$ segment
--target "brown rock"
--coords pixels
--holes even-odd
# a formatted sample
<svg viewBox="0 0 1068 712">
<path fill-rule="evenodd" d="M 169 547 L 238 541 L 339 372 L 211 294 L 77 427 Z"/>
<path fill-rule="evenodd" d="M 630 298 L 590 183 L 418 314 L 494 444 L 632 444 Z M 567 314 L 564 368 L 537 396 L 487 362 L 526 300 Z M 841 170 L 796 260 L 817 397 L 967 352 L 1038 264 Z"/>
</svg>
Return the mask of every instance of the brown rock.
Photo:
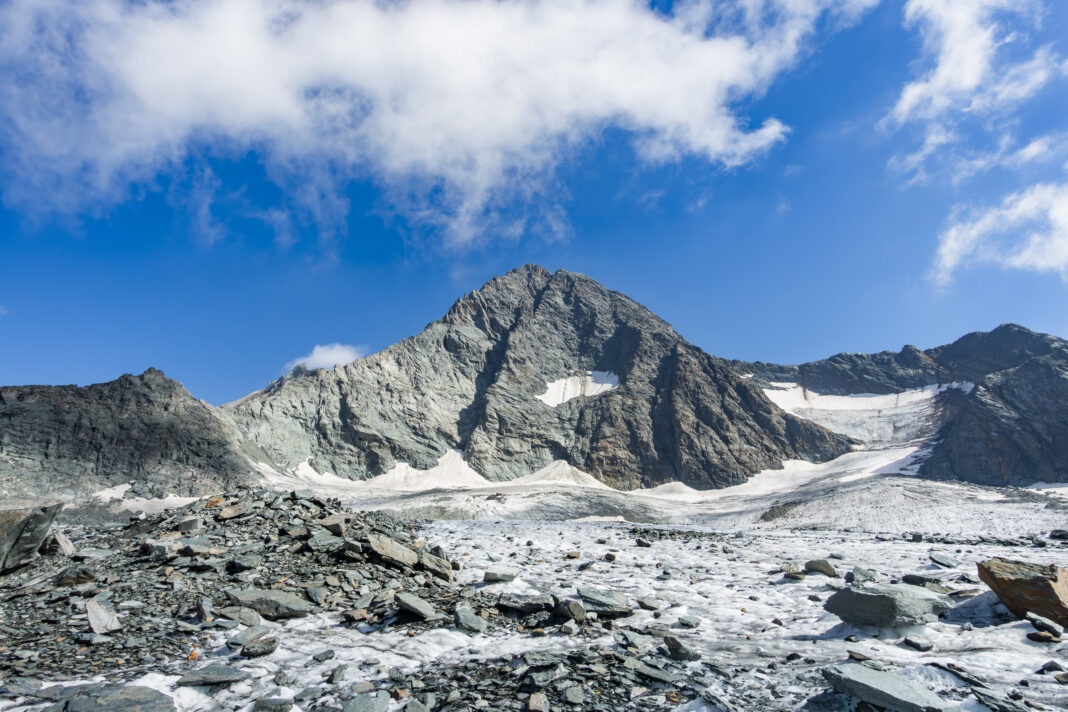
<svg viewBox="0 0 1068 712">
<path fill-rule="evenodd" d="M 995 593 L 1004 605 L 1017 616 L 1023 618 L 1029 612 L 1048 618 L 1063 626 L 1068 626 L 1068 571 L 1055 565 L 1042 565 L 999 558 L 995 558 L 978 564 L 978 575 Z"/>
</svg>

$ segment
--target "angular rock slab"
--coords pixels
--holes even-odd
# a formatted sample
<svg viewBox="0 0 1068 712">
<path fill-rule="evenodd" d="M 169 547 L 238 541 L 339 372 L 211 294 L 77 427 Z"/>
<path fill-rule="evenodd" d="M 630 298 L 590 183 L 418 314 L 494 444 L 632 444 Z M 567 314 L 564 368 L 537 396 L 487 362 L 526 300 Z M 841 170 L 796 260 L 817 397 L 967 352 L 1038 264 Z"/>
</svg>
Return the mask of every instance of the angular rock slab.
<svg viewBox="0 0 1068 712">
<path fill-rule="evenodd" d="M 204 686 L 229 685 L 247 679 L 249 674 L 240 670 L 222 665 L 214 664 L 190 672 L 179 679 L 176 684 L 180 686 Z"/>
<path fill-rule="evenodd" d="M 1049 619 L 1062 626 L 1068 626 L 1068 571 L 1055 565 L 1048 566 L 999 558 L 995 558 L 977 564 L 979 578 L 991 588 L 1005 606 L 1018 617 L 1023 618 L 1030 612 Z"/>
<path fill-rule="evenodd" d="M 892 673 L 878 670 L 860 664 L 848 663 L 824 669 L 821 672 L 830 685 L 837 691 L 892 712 L 942 712 L 949 709 L 949 705 L 935 694 L 908 679 Z"/>
<path fill-rule="evenodd" d="M 442 614 L 437 611 L 431 604 L 419 597 L 413 594 L 405 592 L 396 593 L 395 600 L 399 607 L 420 617 L 426 620 L 435 620 L 441 618 Z"/>
<path fill-rule="evenodd" d="M 599 616 L 627 616 L 633 614 L 633 606 L 627 597 L 620 593 L 613 591 L 591 588 L 579 588 L 578 592 L 587 612 L 595 613 Z"/>
<path fill-rule="evenodd" d="M 230 589 L 226 593 L 234 605 L 252 609 L 268 620 L 277 620 L 307 616 L 312 610 L 312 606 L 302 598 L 294 594 L 282 591 L 255 589 L 236 590 Z"/>
<path fill-rule="evenodd" d="M 62 505 L 57 504 L 44 507 L 0 510 L 0 572 L 18 567 L 32 559 L 44 540 Z"/>
<path fill-rule="evenodd" d="M 869 583 L 838 591 L 827 600 L 823 609 L 836 615 L 844 621 L 851 624 L 890 628 L 921 624 L 936 621 L 940 615 L 953 608 L 954 602 L 950 597 L 920 587 L 903 584 Z"/>
<path fill-rule="evenodd" d="M 176 709 L 170 697 L 153 689 L 141 686 L 101 686 L 89 685 L 87 686 L 78 686 L 73 694 L 64 698 L 66 701 L 65 712 L 138 712 L 172 712 Z"/>
<path fill-rule="evenodd" d="M 368 543 L 373 552 L 382 560 L 397 566 L 414 566 L 419 562 L 419 557 L 416 552 L 388 537 L 376 534 L 370 534 L 367 538 Z"/>
</svg>

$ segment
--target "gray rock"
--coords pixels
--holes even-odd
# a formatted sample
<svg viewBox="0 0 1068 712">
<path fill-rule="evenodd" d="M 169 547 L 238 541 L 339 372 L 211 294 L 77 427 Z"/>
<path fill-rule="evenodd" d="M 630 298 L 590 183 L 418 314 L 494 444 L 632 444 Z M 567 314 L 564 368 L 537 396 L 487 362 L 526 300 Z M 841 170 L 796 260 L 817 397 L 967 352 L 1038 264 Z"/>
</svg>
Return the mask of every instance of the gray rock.
<svg viewBox="0 0 1068 712">
<path fill-rule="evenodd" d="M 243 657 L 252 658 L 264 657 L 270 655 L 278 649 L 280 642 L 277 637 L 270 636 L 258 637 L 243 645 L 240 652 Z"/>
<path fill-rule="evenodd" d="M 667 648 L 669 657 L 675 660 L 684 661 L 693 661 L 701 659 L 701 654 L 685 642 L 673 636 L 669 635 L 664 637 L 664 642 Z"/>
<path fill-rule="evenodd" d="M 627 597 L 618 592 L 587 587 L 578 589 L 578 593 L 585 607 L 586 611 L 595 613 L 600 617 L 628 616 L 633 613 L 633 606 Z"/>
<path fill-rule="evenodd" d="M 510 582 L 516 578 L 517 572 L 513 569 L 500 565 L 492 565 L 484 571 L 483 581 L 487 583 L 506 582 Z"/>
<path fill-rule="evenodd" d="M 212 664 L 186 674 L 177 681 L 177 686 L 206 686 L 229 685 L 246 679 L 250 676 L 244 671 L 222 665 Z"/>
<path fill-rule="evenodd" d="M 1022 703 L 1017 702 L 997 692 L 979 687 L 973 687 L 971 691 L 983 706 L 987 708 L 992 712 L 1031 712 L 1033 709 Z"/>
<path fill-rule="evenodd" d="M 366 538 L 371 549 L 382 561 L 399 566 L 415 566 L 419 560 L 418 555 L 410 549 L 388 537 L 376 534 L 371 534 Z"/>
<path fill-rule="evenodd" d="M 441 618 L 442 614 L 435 609 L 431 604 L 416 595 L 406 592 L 396 593 L 395 600 L 399 607 L 416 615 L 426 620 L 435 620 Z"/>
<path fill-rule="evenodd" d="M 170 697 L 153 689 L 141 686 L 91 686 L 86 689 L 80 689 L 66 699 L 66 706 L 62 708 L 65 712 L 101 712 L 105 709 L 109 712 L 174 712 L 175 706 Z"/>
<path fill-rule="evenodd" d="M 930 560 L 935 564 L 941 567 L 948 568 L 954 568 L 961 565 L 960 561 L 943 552 L 935 551 L 930 551 L 929 556 Z"/>
<path fill-rule="evenodd" d="M 243 630 L 227 639 L 227 646 L 233 649 L 239 649 L 248 643 L 268 635 L 272 629 L 263 625 L 254 625 Z"/>
<path fill-rule="evenodd" d="M 838 691 L 892 712 L 941 712 L 949 709 L 950 705 L 933 693 L 908 679 L 892 673 L 877 670 L 862 664 L 848 663 L 823 669 L 822 673 L 832 687 Z"/>
<path fill-rule="evenodd" d="M 29 562 L 37 553 L 62 505 L 57 504 L 46 507 L 13 509 L 0 509 L 0 572 L 10 570 Z M 8 440 L 10 434 L 4 431 L 4 450 L 8 451 Z M 3 413 L 3 389 L 0 389 L 0 413 Z M 0 416 L 0 430 L 5 430 L 4 420 Z"/>
<path fill-rule="evenodd" d="M 914 636 L 909 636 L 904 639 L 903 643 L 908 646 L 922 652 L 926 652 L 932 650 L 934 646 L 932 642 L 925 638 Z"/>
<path fill-rule="evenodd" d="M 56 530 L 53 533 L 59 552 L 64 556 L 72 557 L 77 553 L 75 547 L 71 541 L 63 532 Z"/>
<path fill-rule="evenodd" d="M 465 604 L 461 604 L 456 607 L 454 616 L 457 627 L 463 630 L 476 633 L 484 632 L 488 626 L 487 621 L 475 613 L 471 607 Z"/>
<path fill-rule="evenodd" d="M 520 613 L 534 613 L 540 611 L 549 611 L 554 609 L 554 601 L 549 595 L 504 593 L 499 596 L 497 606 L 499 608 Z"/>
<path fill-rule="evenodd" d="M 351 699 L 342 702 L 342 708 L 343 712 L 388 712 L 389 708 L 389 696 L 385 691 L 359 694 Z"/>
<path fill-rule="evenodd" d="M 424 551 L 419 551 L 419 563 L 420 567 L 443 581 L 452 581 L 452 567 L 449 561 Z"/>
<path fill-rule="evenodd" d="M 282 591 L 249 588 L 242 590 L 228 589 L 226 593 L 232 604 L 251 609 L 270 620 L 277 620 L 307 616 L 312 609 L 311 605 L 302 598 L 294 594 Z"/>
<path fill-rule="evenodd" d="M 85 607 L 91 629 L 97 634 L 104 635 L 121 629 L 122 626 L 117 616 L 96 600 L 90 600 L 86 602 Z"/>
<path fill-rule="evenodd" d="M 1053 621 L 1048 618 L 1044 617 L 1032 612 L 1026 612 L 1026 618 L 1036 630 L 1049 633 L 1059 638 L 1063 636 L 1064 631 L 1064 627 Z"/>
<path fill-rule="evenodd" d="M 695 629 L 699 627 L 701 622 L 700 618 L 692 616 L 683 616 L 678 619 L 679 625 L 684 628 Z"/>
<path fill-rule="evenodd" d="M 890 628 L 927 623 L 937 620 L 939 615 L 951 609 L 954 604 L 950 597 L 906 584 L 890 584 L 868 583 L 858 586 L 841 590 L 829 597 L 823 608 L 848 623 Z"/>
<path fill-rule="evenodd" d="M 293 705 L 293 700 L 285 698 L 269 697 L 258 698 L 253 707 L 253 712 L 290 712 Z"/>
</svg>

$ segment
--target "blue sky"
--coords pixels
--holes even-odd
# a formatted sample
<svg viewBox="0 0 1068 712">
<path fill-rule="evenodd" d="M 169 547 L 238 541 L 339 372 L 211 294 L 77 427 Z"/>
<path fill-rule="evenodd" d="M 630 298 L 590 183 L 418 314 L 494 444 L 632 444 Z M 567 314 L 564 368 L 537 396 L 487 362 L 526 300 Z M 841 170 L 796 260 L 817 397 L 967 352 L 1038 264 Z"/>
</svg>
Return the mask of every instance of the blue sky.
<svg viewBox="0 0 1068 712">
<path fill-rule="evenodd" d="M 219 404 L 260 388 L 313 348 L 336 343 L 371 352 L 413 334 L 486 279 L 527 262 L 582 272 L 644 303 L 694 343 L 721 357 L 800 363 L 835 353 L 932 346 L 1008 321 L 1068 336 L 1068 3 L 1032 0 L 758 0 L 644 5 L 613 0 L 412 1 L 402 4 L 238 0 L 124 3 L 113 0 L 11 0 L 0 12 L 0 383 L 92 383 L 154 366 L 183 381 L 194 395 Z"/>
</svg>

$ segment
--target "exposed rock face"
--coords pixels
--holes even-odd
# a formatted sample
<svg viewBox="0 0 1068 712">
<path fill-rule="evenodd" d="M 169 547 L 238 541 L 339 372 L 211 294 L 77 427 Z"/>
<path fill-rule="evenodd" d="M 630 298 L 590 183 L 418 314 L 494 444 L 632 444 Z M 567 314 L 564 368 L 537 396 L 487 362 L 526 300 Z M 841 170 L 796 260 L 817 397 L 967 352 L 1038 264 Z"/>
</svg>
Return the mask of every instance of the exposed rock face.
<svg viewBox="0 0 1068 712">
<path fill-rule="evenodd" d="M 447 315 L 418 334 L 379 353 L 334 370 L 293 375 L 226 408 L 240 428 L 277 463 L 290 468 L 308 460 L 315 469 L 354 479 L 381 474 L 398 462 L 429 469 L 449 449 L 461 449 L 467 462 L 487 479 L 499 481 L 527 475 L 561 458 L 610 485 L 627 489 L 677 480 L 702 489 L 740 483 L 750 474 L 793 458 L 824 460 L 849 450 L 849 440 L 783 412 L 726 364 L 684 341 L 670 326 L 637 303 L 581 275 L 527 266 L 495 279 L 455 303 Z M 620 386 L 592 397 L 578 397 L 554 406 L 537 399 L 552 382 L 593 371 L 616 374 Z"/>
<path fill-rule="evenodd" d="M 0 510 L 0 572 L 15 568 L 25 563 L 35 556 L 47 534 L 61 506 L 58 504 L 45 507 Z"/>
<path fill-rule="evenodd" d="M 931 477 L 962 480 L 988 485 L 1028 485 L 1038 482 L 1068 482 L 1068 419 L 1064 415 L 1064 404 L 1068 402 L 1068 342 L 1053 336 L 1035 333 L 1015 324 L 1005 324 L 992 331 L 971 333 L 948 345 L 922 351 L 910 345 L 898 353 L 840 354 L 825 360 L 794 366 L 781 366 L 762 363 L 731 362 L 739 372 L 753 374 L 753 381 L 764 385 L 777 381 L 794 382 L 818 393 L 844 395 L 862 393 L 889 393 L 941 383 L 968 382 L 976 384 L 971 391 L 949 390 L 939 396 L 942 407 L 942 421 L 926 460 L 921 465 L 919 473 Z"/>
<path fill-rule="evenodd" d="M 240 452 L 240 436 L 217 416 L 212 407 L 192 397 L 181 384 L 153 368 L 138 376 L 125 375 L 114 381 L 90 386 L 36 386 L 0 387 L 0 497 L 82 494 L 117 484 L 134 481 L 149 494 L 200 492 L 247 479 L 251 471 Z"/>
</svg>

